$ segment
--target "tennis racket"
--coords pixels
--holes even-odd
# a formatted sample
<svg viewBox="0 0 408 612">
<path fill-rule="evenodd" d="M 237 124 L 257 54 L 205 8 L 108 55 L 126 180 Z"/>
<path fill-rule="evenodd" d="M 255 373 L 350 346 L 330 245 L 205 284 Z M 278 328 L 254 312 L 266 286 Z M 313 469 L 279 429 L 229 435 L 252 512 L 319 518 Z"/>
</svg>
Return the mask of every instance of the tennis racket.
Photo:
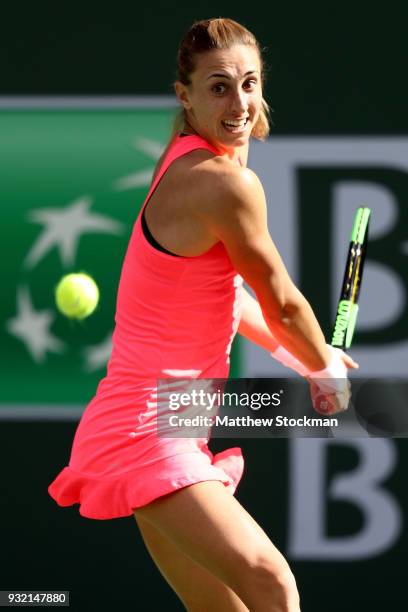
<svg viewBox="0 0 408 612">
<path fill-rule="evenodd" d="M 337 311 L 331 343 L 332 346 L 339 348 L 345 351 L 351 346 L 356 325 L 359 307 L 358 303 L 362 281 L 364 264 L 368 240 L 368 232 L 371 209 L 366 207 L 360 207 L 356 212 L 352 231 L 350 241 L 345 270 Z"/>
<path fill-rule="evenodd" d="M 371 209 L 364 207 L 359 207 L 356 212 L 353 225 L 340 297 L 338 302 L 337 311 L 331 343 L 332 346 L 346 351 L 351 346 L 356 325 L 359 307 L 358 303 L 362 280 L 364 264 L 368 240 L 368 229 Z M 344 403 L 344 397 L 338 398 L 334 395 L 326 395 L 320 392 L 317 386 L 312 391 L 312 399 L 315 409 L 322 414 L 329 414 L 335 410 Z M 350 398 L 350 390 L 347 402 Z"/>
</svg>

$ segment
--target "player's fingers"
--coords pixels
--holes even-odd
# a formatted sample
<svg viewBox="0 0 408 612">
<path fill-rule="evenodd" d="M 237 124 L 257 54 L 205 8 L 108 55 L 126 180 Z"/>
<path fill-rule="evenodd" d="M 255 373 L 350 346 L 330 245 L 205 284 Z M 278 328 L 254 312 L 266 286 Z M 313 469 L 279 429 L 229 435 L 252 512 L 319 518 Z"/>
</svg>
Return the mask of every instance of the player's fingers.
<svg viewBox="0 0 408 612">
<path fill-rule="evenodd" d="M 348 369 L 357 369 L 359 368 L 359 364 L 349 355 L 340 349 L 337 349 L 339 352 L 342 358 L 344 363 Z"/>
<path fill-rule="evenodd" d="M 347 368 L 352 369 L 357 369 L 359 368 L 359 364 L 355 361 L 348 355 L 344 353 L 344 355 L 343 360 Z"/>
</svg>

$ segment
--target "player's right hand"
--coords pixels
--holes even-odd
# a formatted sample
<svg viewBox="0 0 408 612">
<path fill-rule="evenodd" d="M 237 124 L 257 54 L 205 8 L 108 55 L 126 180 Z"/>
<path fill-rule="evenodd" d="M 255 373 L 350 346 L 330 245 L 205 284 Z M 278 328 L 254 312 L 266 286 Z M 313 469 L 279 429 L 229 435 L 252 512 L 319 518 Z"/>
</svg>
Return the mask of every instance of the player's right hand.
<svg viewBox="0 0 408 612">
<path fill-rule="evenodd" d="M 349 379 L 344 379 L 344 385 L 343 389 L 331 393 L 322 390 L 316 382 L 309 378 L 309 380 L 312 403 L 314 408 L 319 414 L 326 415 L 333 415 L 340 412 L 343 412 L 348 409 L 351 396 L 351 387 Z"/>
<path fill-rule="evenodd" d="M 341 350 L 328 345 L 331 355 L 331 360 L 328 366 L 322 370 L 310 372 L 307 377 L 311 387 L 311 396 L 314 409 L 321 414 L 335 414 L 347 410 L 351 396 L 351 387 L 348 377 L 348 369 L 353 368 L 358 368 L 358 364 L 349 356 Z"/>
</svg>

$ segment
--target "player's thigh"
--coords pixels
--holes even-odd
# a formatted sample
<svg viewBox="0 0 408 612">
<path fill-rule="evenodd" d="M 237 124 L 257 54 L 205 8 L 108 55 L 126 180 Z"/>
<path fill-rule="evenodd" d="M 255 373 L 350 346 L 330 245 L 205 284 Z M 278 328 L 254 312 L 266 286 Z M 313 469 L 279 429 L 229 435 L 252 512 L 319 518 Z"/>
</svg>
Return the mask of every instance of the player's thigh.
<svg viewBox="0 0 408 612">
<path fill-rule="evenodd" d="M 136 519 L 140 516 L 155 527 L 186 555 L 236 591 L 243 579 L 250 579 L 248 572 L 253 568 L 259 567 L 262 563 L 268 566 L 268 571 L 277 575 L 290 571 L 287 562 L 262 529 L 236 499 L 227 491 L 220 481 L 205 481 L 188 486 L 168 495 L 161 497 L 147 505 L 134 510 Z"/>
<path fill-rule="evenodd" d="M 152 525 L 139 516 L 136 520 L 145 544 L 151 556 L 160 572 L 182 601 L 187 610 L 221 612 L 249 612 L 247 608 L 233 590 L 183 553 L 166 537 Z"/>
</svg>

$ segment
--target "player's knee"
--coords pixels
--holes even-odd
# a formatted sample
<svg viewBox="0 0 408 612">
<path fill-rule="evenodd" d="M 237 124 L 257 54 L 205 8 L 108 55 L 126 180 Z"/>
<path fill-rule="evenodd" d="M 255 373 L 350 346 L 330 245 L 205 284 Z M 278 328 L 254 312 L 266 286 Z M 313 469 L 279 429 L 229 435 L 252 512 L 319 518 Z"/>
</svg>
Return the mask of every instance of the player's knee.
<svg viewBox="0 0 408 612">
<path fill-rule="evenodd" d="M 275 579 L 275 587 L 280 595 L 281 608 L 282 612 L 298 612 L 300 609 L 300 600 L 295 578 L 293 574 L 289 569 L 281 574 L 277 575 Z"/>
<path fill-rule="evenodd" d="M 264 598 L 264 601 L 268 601 L 273 602 L 275 612 L 298 612 L 299 608 L 299 596 L 295 579 L 284 557 L 273 554 L 263 553 L 258 555 L 250 561 L 248 566 L 247 583 L 249 590 Z"/>
</svg>

